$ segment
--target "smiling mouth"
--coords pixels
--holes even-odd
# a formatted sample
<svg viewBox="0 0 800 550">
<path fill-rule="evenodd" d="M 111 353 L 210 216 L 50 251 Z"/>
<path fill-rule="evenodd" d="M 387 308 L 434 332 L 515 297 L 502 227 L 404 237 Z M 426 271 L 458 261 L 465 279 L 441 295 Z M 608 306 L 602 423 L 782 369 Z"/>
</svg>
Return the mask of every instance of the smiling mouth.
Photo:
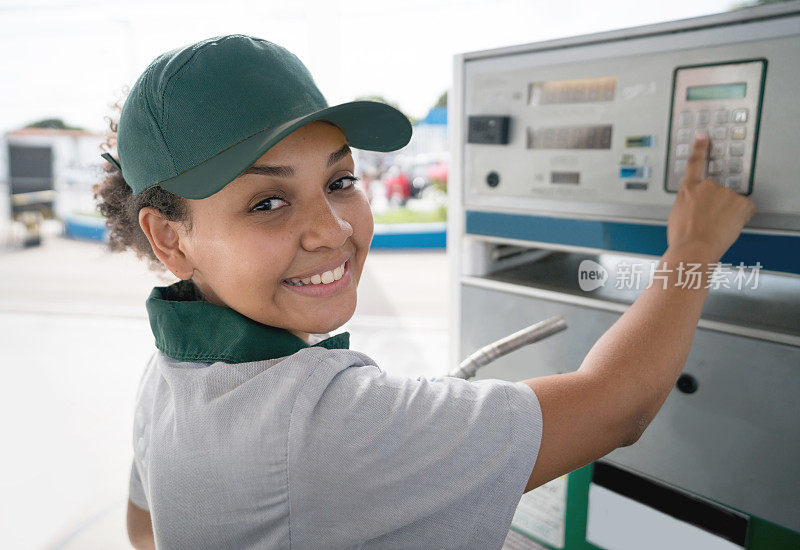
<svg viewBox="0 0 800 550">
<path fill-rule="evenodd" d="M 284 279 L 283 282 L 288 285 L 293 286 L 320 285 L 325 285 L 330 284 L 341 279 L 345 272 L 345 261 L 341 265 L 331 270 L 326 271 L 303 278 L 296 278 Z"/>
</svg>

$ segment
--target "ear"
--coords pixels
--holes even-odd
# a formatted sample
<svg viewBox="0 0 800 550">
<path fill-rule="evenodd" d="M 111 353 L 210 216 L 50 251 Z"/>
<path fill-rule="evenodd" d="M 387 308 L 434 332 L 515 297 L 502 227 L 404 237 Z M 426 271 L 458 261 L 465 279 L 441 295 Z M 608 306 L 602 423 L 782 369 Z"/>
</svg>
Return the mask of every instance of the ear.
<svg viewBox="0 0 800 550">
<path fill-rule="evenodd" d="M 195 271 L 190 259 L 183 253 L 186 247 L 182 245 L 181 239 L 185 238 L 185 234 L 178 227 L 178 222 L 170 221 L 158 210 L 152 207 L 143 207 L 139 213 L 139 223 L 155 254 L 162 263 L 178 278 L 184 280 L 190 279 Z"/>
</svg>

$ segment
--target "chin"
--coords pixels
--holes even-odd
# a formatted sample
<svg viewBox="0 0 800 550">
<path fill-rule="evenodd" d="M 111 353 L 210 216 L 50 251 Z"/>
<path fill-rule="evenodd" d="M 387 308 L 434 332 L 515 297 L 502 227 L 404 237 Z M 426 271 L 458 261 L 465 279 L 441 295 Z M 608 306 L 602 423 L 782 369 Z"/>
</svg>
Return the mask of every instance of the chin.
<svg viewBox="0 0 800 550">
<path fill-rule="evenodd" d="M 339 328 L 349 320 L 350 320 L 355 310 L 355 302 L 352 307 L 339 309 L 333 314 L 329 313 L 320 319 L 308 320 L 300 330 L 310 333 L 318 334 L 330 332 Z"/>
</svg>

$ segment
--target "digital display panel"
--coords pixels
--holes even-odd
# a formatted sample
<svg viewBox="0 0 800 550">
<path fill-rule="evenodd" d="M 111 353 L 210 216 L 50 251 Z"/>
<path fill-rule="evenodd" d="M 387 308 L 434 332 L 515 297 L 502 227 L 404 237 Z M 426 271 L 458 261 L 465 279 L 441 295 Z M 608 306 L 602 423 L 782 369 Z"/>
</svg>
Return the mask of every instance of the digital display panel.
<svg viewBox="0 0 800 550">
<path fill-rule="evenodd" d="M 616 77 L 598 77 L 588 78 L 530 83 L 529 88 L 529 105 L 541 105 L 564 104 L 613 101 L 615 95 Z"/>
<path fill-rule="evenodd" d="M 597 125 L 591 126 L 549 127 L 536 129 L 528 128 L 527 133 L 527 149 L 611 149 L 612 125 Z"/>
<path fill-rule="evenodd" d="M 740 82 L 736 83 L 712 85 L 694 86 L 687 87 L 686 92 L 686 97 L 687 101 L 700 100 L 710 100 L 723 99 L 744 98 L 746 95 L 746 83 Z"/>
<path fill-rule="evenodd" d="M 580 172 L 551 172 L 550 182 L 554 184 L 580 184 Z"/>
</svg>

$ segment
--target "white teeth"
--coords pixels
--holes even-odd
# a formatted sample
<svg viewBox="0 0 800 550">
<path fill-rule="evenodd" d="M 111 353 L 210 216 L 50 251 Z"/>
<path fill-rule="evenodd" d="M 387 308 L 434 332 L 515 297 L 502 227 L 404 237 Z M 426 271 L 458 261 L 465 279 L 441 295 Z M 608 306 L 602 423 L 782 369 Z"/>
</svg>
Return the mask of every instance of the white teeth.
<svg viewBox="0 0 800 550">
<path fill-rule="evenodd" d="M 337 280 L 341 279 L 345 271 L 345 264 L 343 264 L 333 270 L 326 271 L 320 274 L 316 274 L 305 278 L 291 278 L 285 280 L 290 284 L 296 286 L 301 286 L 309 284 L 329 284 Z"/>
</svg>

